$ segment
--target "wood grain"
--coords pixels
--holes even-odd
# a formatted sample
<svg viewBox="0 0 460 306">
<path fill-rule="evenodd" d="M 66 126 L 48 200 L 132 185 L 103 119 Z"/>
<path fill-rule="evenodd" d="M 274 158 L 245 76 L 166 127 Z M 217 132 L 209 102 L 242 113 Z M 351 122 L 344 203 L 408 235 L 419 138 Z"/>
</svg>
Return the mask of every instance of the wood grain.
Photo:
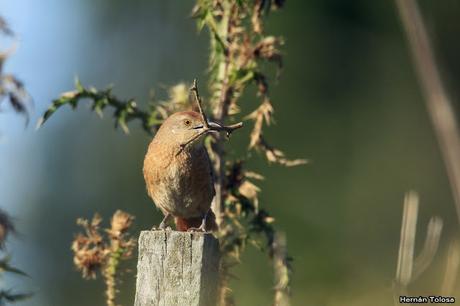
<svg viewBox="0 0 460 306">
<path fill-rule="evenodd" d="M 138 258 L 135 306 L 169 306 L 178 305 L 201 306 L 215 306 L 219 271 L 219 247 L 218 240 L 210 233 L 200 233 L 180 232 L 168 230 L 166 231 L 142 231 L 139 238 L 139 254 Z"/>
</svg>

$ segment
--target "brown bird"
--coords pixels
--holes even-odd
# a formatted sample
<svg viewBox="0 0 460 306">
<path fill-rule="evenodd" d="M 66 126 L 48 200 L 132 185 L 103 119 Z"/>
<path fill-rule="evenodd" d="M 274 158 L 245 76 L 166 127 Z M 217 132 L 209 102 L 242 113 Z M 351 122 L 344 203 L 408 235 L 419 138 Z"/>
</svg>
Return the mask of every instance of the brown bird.
<svg viewBox="0 0 460 306">
<path fill-rule="evenodd" d="M 201 142 L 201 138 L 209 132 L 217 130 L 208 124 L 209 128 L 204 124 L 202 116 L 196 112 L 189 111 L 175 113 L 166 119 L 151 142 L 145 157 L 143 170 L 149 196 L 153 199 L 156 206 L 161 209 L 165 216 L 159 228 L 164 229 L 171 216 L 175 218 L 177 230 L 185 231 L 194 228 L 198 228 L 202 230 L 212 230 L 215 226 L 214 214 L 210 210 L 211 203 L 215 193 L 210 160 L 206 150 Z"/>
<path fill-rule="evenodd" d="M 151 142 L 144 160 L 143 171 L 148 193 L 158 208 L 162 211 L 165 217 L 158 228 L 165 229 L 170 219 L 174 216 L 177 230 L 183 231 L 192 230 L 200 230 L 204 231 L 216 229 L 215 216 L 210 208 L 212 200 L 215 194 L 211 163 L 206 150 L 202 143 L 204 136 L 211 132 L 225 131 L 228 137 L 235 129 L 242 127 L 242 122 L 229 126 L 224 126 L 208 121 L 201 105 L 201 101 L 195 79 L 192 89 L 200 112 L 188 111 L 175 113 L 166 119 Z"/>
</svg>

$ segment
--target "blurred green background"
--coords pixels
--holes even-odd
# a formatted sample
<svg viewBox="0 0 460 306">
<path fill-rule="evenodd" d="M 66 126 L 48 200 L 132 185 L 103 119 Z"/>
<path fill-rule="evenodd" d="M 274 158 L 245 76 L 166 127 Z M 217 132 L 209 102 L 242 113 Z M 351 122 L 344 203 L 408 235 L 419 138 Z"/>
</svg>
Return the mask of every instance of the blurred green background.
<svg viewBox="0 0 460 306">
<path fill-rule="evenodd" d="M 278 123 L 267 131 L 269 138 L 290 156 L 309 158 L 310 165 L 293 168 L 266 165 L 256 154 L 248 167 L 264 174 L 267 178 L 262 184 L 261 204 L 277 218 L 277 227 L 287 233 L 289 251 L 294 258 L 293 305 L 392 305 L 392 283 L 395 273 L 404 192 L 412 188 L 420 193 L 421 201 L 416 251 L 421 249 L 429 216 L 440 215 L 445 222 L 440 249 L 432 266 L 410 289 L 415 294 L 438 293 L 443 275 L 448 242 L 458 232 L 453 201 L 435 138 L 426 111 L 393 1 L 291 0 L 282 11 L 270 15 L 266 31 L 285 36 L 285 66 L 279 83 L 271 88 Z M 30 279 L 7 279 L 6 285 L 18 290 L 31 289 L 36 296 L 22 305 L 103 305 L 103 287 L 100 281 L 83 281 L 73 267 L 70 243 L 78 229 L 74 222 L 77 217 L 90 217 L 98 210 L 107 220 L 116 209 L 122 209 L 136 216 L 135 234 L 161 220 L 146 194 L 141 168 L 149 137 L 133 124 L 129 137 L 114 129 L 108 113 L 102 121 L 84 105 L 75 112 L 65 108 L 37 132 L 11 112 L 4 112 L 0 121 L 0 202 L 15 218 L 21 236 L 9 243 L 13 262 L 31 275 Z M 197 34 L 195 22 L 189 17 L 193 1 L 101 0 L 93 1 L 71 0 L 14 1 L 0 0 L 0 13 L 20 36 L 20 48 L 6 63 L 5 69 L 22 79 L 35 100 L 33 124 L 54 98 L 73 87 L 73 79 L 77 74 L 84 84 L 101 88 L 113 83 L 117 96 L 147 101 L 149 89 L 155 88 L 159 96 L 164 95 L 163 87 L 198 77 L 205 84 L 208 50 L 207 33 Z M 460 2 L 453 0 L 436 1 L 420 0 L 447 88 L 454 101 L 459 101 L 460 55 Z M 235 272 L 237 277 L 232 285 L 239 305 L 271 305 L 271 266 L 265 255 L 250 248 Z M 124 306 L 133 304 L 135 271 L 124 275 L 120 301 Z M 226 147 L 247 145 L 247 138 L 236 133 Z M 251 107 L 243 105 L 243 115 L 253 110 L 252 97 L 246 97 Z M 135 270 L 134 260 L 129 266 Z"/>
</svg>

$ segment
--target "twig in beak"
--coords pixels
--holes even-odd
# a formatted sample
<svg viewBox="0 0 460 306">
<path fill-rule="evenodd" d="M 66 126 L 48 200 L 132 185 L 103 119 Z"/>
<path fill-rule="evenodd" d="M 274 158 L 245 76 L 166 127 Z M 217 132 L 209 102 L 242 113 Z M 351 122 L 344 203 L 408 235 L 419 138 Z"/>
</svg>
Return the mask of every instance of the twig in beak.
<svg viewBox="0 0 460 306">
<path fill-rule="evenodd" d="M 210 125 L 210 129 L 217 132 L 224 131 L 226 132 L 226 136 L 229 137 L 231 133 L 235 130 L 240 128 L 243 127 L 243 123 L 241 122 L 234 124 L 226 126 L 221 125 L 213 122 L 211 122 Z"/>
<path fill-rule="evenodd" d="M 190 89 L 193 93 L 199 109 L 199 111 L 202 117 L 203 124 L 206 129 L 209 129 L 209 124 L 206 115 L 203 110 L 202 105 L 202 101 L 198 91 L 197 83 L 197 79 L 194 79 L 192 87 Z"/>
<path fill-rule="evenodd" d="M 233 131 L 242 127 L 244 123 L 240 122 L 232 125 L 226 126 L 213 122 L 209 122 L 203 110 L 201 98 L 199 94 L 197 85 L 197 81 L 198 80 L 194 79 L 193 84 L 190 90 L 193 94 L 203 121 L 203 130 L 198 133 L 186 142 L 181 144 L 177 155 L 181 153 L 186 146 L 192 143 L 203 135 L 212 132 L 218 132 L 225 131 L 228 138 Z"/>
<path fill-rule="evenodd" d="M 195 135 L 190 139 L 184 143 L 180 144 L 180 146 L 179 150 L 176 154 L 176 156 L 180 154 L 186 147 L 188 145 L 192 143 L 203 135 L 204 135 L 212 130 L 208 129 L 210 128 L 206 129 L 206 128 L 202 130 L 202 131 Z"/>
<path fill-rule="evenodd" d="M 237 129 L 241 128 L 244 124 L 241 122 L 232 125 L 226 126 L 216 123 L 209 122 L 205 113 L 204 112 L 202 105 L 202 100 L 199 94 L 197 84 L 197 79 L 194 79 L 192 87 L 189 89 L 193 92 L 195 100 L 198 106 L 199 111 L 202 117 L 203 125 L 205 130 L 214 131 L 225 131 L 228 138 L 232 132 Z"/>
</svg>

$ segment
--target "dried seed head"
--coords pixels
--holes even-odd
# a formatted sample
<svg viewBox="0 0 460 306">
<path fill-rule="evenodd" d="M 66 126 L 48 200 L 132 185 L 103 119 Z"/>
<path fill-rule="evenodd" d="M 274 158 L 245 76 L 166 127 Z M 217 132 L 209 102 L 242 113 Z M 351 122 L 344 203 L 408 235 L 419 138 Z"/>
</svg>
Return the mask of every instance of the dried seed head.
<svg viewBox="0 0 460 306">
<path fill-rule="evenodd" d="M 103 238 L 99 232 L 99 226 L 102 220 L 99 214 L 95 214 L 91 222 L 85 219 L 77 218 L 77 224 L 83 227 L 85 231 L 85 234 L 80 233 L 76 235 L 71 247 L 74 253 L 74 263 L 77 269 L 82 273 L 83 277 L 87 279 L 96 277 L 96 273 L 103 265 L 106 259 L 106 257 L 109 251 L 103 242 Z"/>
<path fill-rule="evenodd" d="M 95 214 L 91 221 L 81 218 L 77 219 L 77 224 L 84 228 L 85 233 L 80 233 L 76 235 L 71 247 L 74 254 L 74 263 L 77 269 L 81 272 L 83 277 L 87 279 L 96 277 L 97 272 L 101 272 L 105 278 L 108 271 L 117 270 L 113 265 L 118 264 L 118 260 L 114 261 L 113 258 L 121 258 L 125 259 L 130 257 L 136 243 L 135 239 L 128 239 L 126 232 L 132 224 L 134 217 L 127 213 L 117 209 L 111 220 L 111 227 L 105 230 L 108 236 L 102 237 L 100 230 L 100 226 L 102 219 L 99 214 Z"/>
<path fill-rule="evenodd" d="M 88 279 L 92 279 L 96 278 L 96 274 L 101 268 L 104 264 L 108 253 L 108 250 L 103 249 L 94 247 L 90 249 L 85 248 L 75 251 L 74 258 L 74 263 L 76 267 L 82 274 L 83 278 Z"/>
<path fill-rule="evenodd" d="M 111 222 L 111 227 L 109 231 L 109 234 L 114 237 L 119 237 L 129 229 L 132 224 L 134 217 L 131 215 L 127 213 L 120 210 L 117 210 L 113 216 Z"/>
</svg>

